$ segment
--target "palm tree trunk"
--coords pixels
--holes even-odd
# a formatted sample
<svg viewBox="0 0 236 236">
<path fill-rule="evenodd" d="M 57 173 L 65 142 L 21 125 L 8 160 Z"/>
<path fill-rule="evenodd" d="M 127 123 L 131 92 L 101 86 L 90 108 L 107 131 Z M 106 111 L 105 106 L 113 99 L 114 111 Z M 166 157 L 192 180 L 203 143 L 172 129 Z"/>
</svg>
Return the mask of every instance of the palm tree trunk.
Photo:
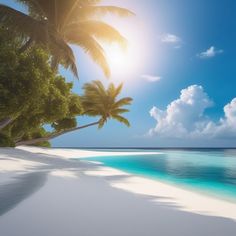
<svg viewBox="0 0 236 236">
<path fill-rule="evenodd" d="M 23 53 L 24 52 L 29 48 L 30 48 L 33 42 L 33 39 L 31 38 L 29 38 L 27 42 L 19 49 L 19 53 Z"/>
<path fill-rule="evenodd" d="M 1 130 L 5 127 L 10 123 L 11 123 L 13 119 L 8 117 L 0 121 L 0 130 Z"/>
<path fill-rule="evenodd" d="M 41 142 L 47 141 L 55 138 L 67 133 L 78 130 L 86 128 L 91 126 L 98 125 L 100 121 L 96 121 L 98 122 L 95 122 L 82 126 L 69 129 L 59 132 L 53 133 L 50 135 L 45 137 L 37 138 L 30 140 L 20 141 L 15 144 L 16 146 L 25 145 L 30 145 Z"/>
</svg>

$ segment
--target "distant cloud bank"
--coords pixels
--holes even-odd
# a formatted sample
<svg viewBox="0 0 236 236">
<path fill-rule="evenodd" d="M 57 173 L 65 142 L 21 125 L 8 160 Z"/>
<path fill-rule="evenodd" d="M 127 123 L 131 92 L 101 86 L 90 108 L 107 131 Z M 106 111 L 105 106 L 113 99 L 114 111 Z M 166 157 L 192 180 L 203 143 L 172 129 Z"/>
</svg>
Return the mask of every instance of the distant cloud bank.
<svg viewBox="0 0 236 236">
<path fill-rule="evenodd" d="M 203 59 L 215 57 L 218 53 L 219 54 L 223 53 L 223 50 L 221 49 L 217 50 L 214 46 L 212 46 L 205 51 L 201 52 L 198 54 L 196 55 L 200 58 Z"/>
<path fill-rule="evenodd" d="M 182 90 L 179 98 L 173 101 L 169 104 L 165 110 L 162 110 L 154 106 L 150 111 L 150 116 L 156 120 L 156 126 L 148 131 L 148 136 L 156 136 L 168 138 L 192 138 L 190 139 L 199 138 L 225 138 L 227 139 L 232 138 L 236 138 L 236 97 L 229 103 L 225 105 L 224 110 L 224 116 L 216 122 L 210 119 L 204 114 L 205 110 L 213 105 L 212 101 L 204 91 L 203 87 L 198 85 L 192 85 Z"/>
<path fill-rule="evenodd" d="M 141 79 L 142 78 L 149 82 L 157 82 L 161 80 L 163 78 L 159 76 L 150 75 L 146 74 L 142 74 L 144 75 L 141 75 Z"/>
</svg>

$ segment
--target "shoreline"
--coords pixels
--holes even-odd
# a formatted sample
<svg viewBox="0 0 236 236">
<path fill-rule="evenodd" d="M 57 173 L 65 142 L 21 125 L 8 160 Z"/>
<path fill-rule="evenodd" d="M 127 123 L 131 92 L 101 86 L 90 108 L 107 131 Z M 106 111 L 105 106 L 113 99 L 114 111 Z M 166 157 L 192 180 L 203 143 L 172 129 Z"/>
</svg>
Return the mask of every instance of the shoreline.
<svg viewBox="0 0 236 236">
<path fill-rule="evenodd" d="M 58 156 L 62 158 L 67 158 L 76 159 L 93 157 L 104 156 L 117 156 L 128 155 L 126 156 L 135 155 L 154 155 L 161 154 L 161 152 L 120 152 L 112 151 L 114 152 L 104 151 L 93 151 L 81 149 L 77 149 L 69 148 L 68 149 L 62 148 L 42 148 L 34 147 L 21 146 L 14 148 L 16 149 L 28 151 L 34 153 L 51 154 L 57 156 Z"/>
<path fill-rule="evenodd" d="M 166 185 L 171 186 L 193 193 L 195 193 L 202 196 L 202 195 L 207 197 L 223 201 L 228 202 L 234 204 L 236 204 L 236 198 L 228 194 L 216 194 L 212 192 L 210 192 L 204 189 L 204 190 L 187 185 L 183 184 L 180 184 L 168 181 L 169 180 L 161 180 L 157 178 L 159 177 L 153 177 L 146 175 L 133 173 L 126 171 L 122 170 L 118 168 L 108 166 L 99 161 L 94 161 L 86 160 L 86 158 L 84 158 L 84 160 L 90 162 L 90 163 L 99 164 L 105 167 L 107 167 L 113 170 L 117 170 L 121 172 L 122 173 L 126 173 L 127 175 L 134 176 L 138 177 L 143 178 L 154 181 L 159 182 Z"/>
<path fill-rule="evenodd" d="M 98 163 L 86 160 L 86 157 L 110 155 L 116 156 L 121 155 L 140 155 L 144 153 L 132 152 L 127 153 L 123 152 L 99 152 L 74 149 L 53 149 L 33 147 L 18 147 L 14 149 L 12 148 L 0 149 L 0 174 L 4 176 L 10 173 L 14 174 L 31 173 L 35 173 L 39 171 L 47 172 L 51 176 L 59 178 L 78 179 L 78 183 L 80 179 L 77 175 L 82 171 L 83 176 L 94 178 L 95 184 L 94 188 L 97 188 L 98 193 L 102 190 L 96 185 L 96 181 L 104 181 L 113 189 L 112 191 L 118 190 L 146 199 L 156 206 L 167 206 L 181 212 L 183 212 L 204 216 L 212 216 L 236 221 L 236 204 L 216 198 L 204 195 L 161 182 L 161 181 L 149 179 L 124 172 L 114 168 L 107 167 Z M 157 152 L 153 153 L 148 152 L 149 155 L 158 154 Z M 80 159 L 76 162 L 73 158 Z"/>
<path fill-rule="evenodd" d="M 117 181 L 112 184 L 113 187 L 121 189 L 126 191 L 145 196 L 152 196 L 154 202 L 160 202 L 166 204 L 170 204 L 174 206 L 178 209 L 182 211 L 192 212 L 201 215 L 216 216 L 220 217 L 229 218 L 236 221 L 236 202 L 227 201 L 227 199 L 223 199 L 201 193 L 200 191 L 196 191 L 179 186 L 174 184 L 170 184 L 154 179 L 125 172 L 118 169 L 113 168 L 103 165 L 97 173 L 87 171 L 86 174 L 96 176 L 101 176 L 105 177 L 109 176 L 120 175 L 127 176 L 128 180 L 126 181 L 123 180 L 119 182 Z"/>
<path fill-rule="evenodd" d="M 224 217 L 232 219 L 236 221 L 236 203 L 212 196 L 195 191 L 173 184 L 166 183 L 158 180 L 125 172 L 114 168 L 108 167 L 100 163 L 90 161 L 86 161 L 86 158 L 98 156 L 105 156 L 136 155 L 146 154 L 144 155 L 162 154 L 159 152 L 108 152 L 92 151 L 77 149 L 63 149 L 55 148 L 57 149 L 44 148 L 26 147 L 22 146 L 15 149 L 25 150 L 34 153 L 51 154 L 63 158 L 71 158 L 80 159 L 87 162 L 100 165 L 99 170 L 95 172 L 86 171 L 85 173 L 89 175 L 100 176 L 105 176 L 124 175 L 128 177 L 128 181 L 123 181 L 112 183 L 113 187 L 117 188 L 137 194 L 146 195 L 151 195 L 155 197 L 161 202 L 164 203 L 168 202 L 174 205 L 181 210 L 192 212 L 199 214 L 214 216 Z M 163 198 L 162 200 L 157 198 Z"/>
</svg>

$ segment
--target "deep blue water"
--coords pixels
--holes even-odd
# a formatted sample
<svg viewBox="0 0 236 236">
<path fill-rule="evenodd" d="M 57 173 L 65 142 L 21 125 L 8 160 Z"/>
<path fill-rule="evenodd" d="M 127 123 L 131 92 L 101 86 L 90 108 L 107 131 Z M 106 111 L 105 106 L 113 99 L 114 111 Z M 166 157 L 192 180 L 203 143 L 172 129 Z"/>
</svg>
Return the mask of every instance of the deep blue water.
<svg viewBox="0 0 236 236">
<path fill-rule="evenodd" d="M 189 150 L 168 150 L 165 149 L 156 151 L 163 153 L 156 155 L 148 155 L 124 156 L 96 157 L 85 159 L 89 160 L 102 162 L 104 165 L 122 170 L 134 174 L 143 176 L 176 185 L 196 191 L 200 191 L 206 194 L 236 202 L 236 149 L 219 149 L 195 150 L 197 149 Z M 152 151 L 155 150 L 137 150 L 141 152 Z"/>
</svg>

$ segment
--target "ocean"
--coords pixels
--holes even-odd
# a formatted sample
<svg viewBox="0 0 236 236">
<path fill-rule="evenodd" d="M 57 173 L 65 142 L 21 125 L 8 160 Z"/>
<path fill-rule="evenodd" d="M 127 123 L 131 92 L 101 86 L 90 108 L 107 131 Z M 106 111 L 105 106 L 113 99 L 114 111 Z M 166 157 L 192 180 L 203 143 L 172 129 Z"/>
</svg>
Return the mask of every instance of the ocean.
<svg viewBox="0 0 236 236">
<path fill-rule="evenodd" d="M 110 150 L 106 149 L 106 151 L 119 151 L 131 152 L 135 151 L 144 152 L 159 152 L 160 154 L 147 155 L 117 156 L 96 157 L 86 158 L 88 160 L 100 162 L 107 166 L 114 168 L 133 174 L 160 181 L 186 189 L 230 201 L 236 202 L 236 149 L 144 149 L 138 150 L 128 149 Z"/>
</svg>

